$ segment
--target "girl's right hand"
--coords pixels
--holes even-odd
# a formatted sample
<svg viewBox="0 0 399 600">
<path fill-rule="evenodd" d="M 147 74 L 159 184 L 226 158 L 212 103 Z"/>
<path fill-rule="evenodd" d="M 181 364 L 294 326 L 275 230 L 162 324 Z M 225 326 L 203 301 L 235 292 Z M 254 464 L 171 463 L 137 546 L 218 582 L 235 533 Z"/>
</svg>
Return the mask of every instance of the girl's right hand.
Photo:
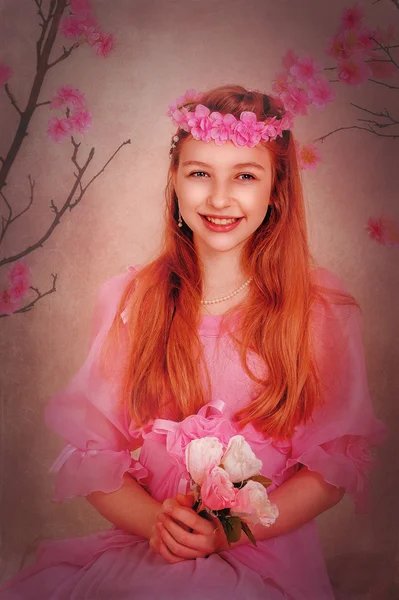
<svg viewBox="0 0 399 600">
<path fill-rule="evenodd" d="M 191 509 L 195 501 L 192 494 L 179 494 L 174 498 L 166 499 L 162 504 L 161 509 L 158 514 L 156 522 L 152 528 L 152 533 L 149 540 L 149 544 L 153 551 L 161 555 L 167 562 L 172 563 L 180 562 L 187 559 L 177 556 L 171 552 L 162 539 L 161 534 L 161 522 L 158 517 L 162 513 L 168 514 L 167 507 L 174 506 L 183 506 Z M 192 530 L 181 522 L 176 521 L 176 523 L 183 531 L 190 531 Z"/>
</svg>

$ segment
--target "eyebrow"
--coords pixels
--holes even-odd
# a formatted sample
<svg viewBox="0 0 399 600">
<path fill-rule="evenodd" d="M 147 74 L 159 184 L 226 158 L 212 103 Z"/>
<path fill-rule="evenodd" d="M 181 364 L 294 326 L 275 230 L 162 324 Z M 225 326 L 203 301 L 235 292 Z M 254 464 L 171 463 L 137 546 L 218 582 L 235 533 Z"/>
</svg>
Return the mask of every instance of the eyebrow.
<svg viewBox="0 0 399 600">
<path fill-rule="evenodd" d="M 265 171 L 264 167 L 258 163 L 254 162 L 247 162 L 245 163 L 239 163 L 233 166 L 232 168 L 243 168 L 252 167 L 260 170 Z M 205 167 L 212 168 L 211 166 L 206 163 L 199 161 L 186 161 L 182 163 L 183 166 L 198 165 Z"/>
</svg>

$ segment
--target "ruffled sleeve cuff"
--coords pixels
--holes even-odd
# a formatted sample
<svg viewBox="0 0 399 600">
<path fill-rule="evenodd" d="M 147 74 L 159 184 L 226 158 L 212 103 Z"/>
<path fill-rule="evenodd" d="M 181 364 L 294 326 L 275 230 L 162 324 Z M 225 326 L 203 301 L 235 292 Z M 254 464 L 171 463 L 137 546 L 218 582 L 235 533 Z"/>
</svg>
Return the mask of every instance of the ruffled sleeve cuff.
<svg viewBox="0 0 399 600">
<path fill-rule="evenodd" d="M 285 468 L 273 478 L 278 486 L 291 474 L 296 471 L 299 465 L 304 465 L 310 470 L 321 474 L 325 481 L 335 486 L 344 488 L 347 493 L 351 496 L 357 513 L 366 513 L 370 508 L 370 496 L 371 486 L 369 474 L 376 460 L 373 455 L 371 441 L 362 435 L 345 435 L 334 440 L 307 448 L 295 455 L 288 458 Z M 382 429 L 378 437 L 380 443 L 384 440 L 386 431 Z"/>
<path fill-rule="evenodd" d="M 124 473 L 128 473 L 139 483 L 145 487 L 148 471 L 139 461 L 132 457 L 132 453 L 127 449 L 119 451 L 107 449 L 81 451 L 69 443 L 64 449 L 48 471 L 52 473 L 58 473 L 52 501 L 57 502 L 79 496 L 86 496 L 95 490 L 109 493 L 117 490 L 122 486 Z"/>
</svg>

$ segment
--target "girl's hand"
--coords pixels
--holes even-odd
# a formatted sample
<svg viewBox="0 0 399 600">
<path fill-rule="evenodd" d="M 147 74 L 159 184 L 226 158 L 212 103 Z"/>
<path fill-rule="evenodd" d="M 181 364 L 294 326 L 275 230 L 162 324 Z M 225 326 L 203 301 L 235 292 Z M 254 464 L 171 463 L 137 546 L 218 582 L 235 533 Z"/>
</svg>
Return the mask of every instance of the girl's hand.
<svg viewBox="0 0 399 600">
<path fill-rule="evenodd" d="M 218 520 L 209 520 L 199 516 L 191 507 L 194 501 L 192 495 L 179 495 L 174 499 L 168 499 L 163 502 L 162 509 L 158 515 L 158 522 L 150 542 L 150 546 L 164 557 L 170 564 L 186 560 L 205 557 L 212 553 L 219 552 L 228 548 L 228 544 L 223 529 Z"/>
</svg>

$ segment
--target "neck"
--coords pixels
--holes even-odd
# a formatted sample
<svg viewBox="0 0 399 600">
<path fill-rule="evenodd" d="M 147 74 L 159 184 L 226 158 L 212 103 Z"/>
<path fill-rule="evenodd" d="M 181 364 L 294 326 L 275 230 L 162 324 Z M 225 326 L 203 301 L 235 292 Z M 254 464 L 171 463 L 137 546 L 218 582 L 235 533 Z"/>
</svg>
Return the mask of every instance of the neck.
<svg viewBox="0 0 399 600">
<path fill-rule="evenodd" d="M 203 297 L 205 299 L 218 298 L 227 294 L 238 288 L 248 278 L 242 273 L 239 260 L 241 256 L 236 252 L 216 252 L 199 255 L 204 267 L 204 274 Z"/>
</svg>

